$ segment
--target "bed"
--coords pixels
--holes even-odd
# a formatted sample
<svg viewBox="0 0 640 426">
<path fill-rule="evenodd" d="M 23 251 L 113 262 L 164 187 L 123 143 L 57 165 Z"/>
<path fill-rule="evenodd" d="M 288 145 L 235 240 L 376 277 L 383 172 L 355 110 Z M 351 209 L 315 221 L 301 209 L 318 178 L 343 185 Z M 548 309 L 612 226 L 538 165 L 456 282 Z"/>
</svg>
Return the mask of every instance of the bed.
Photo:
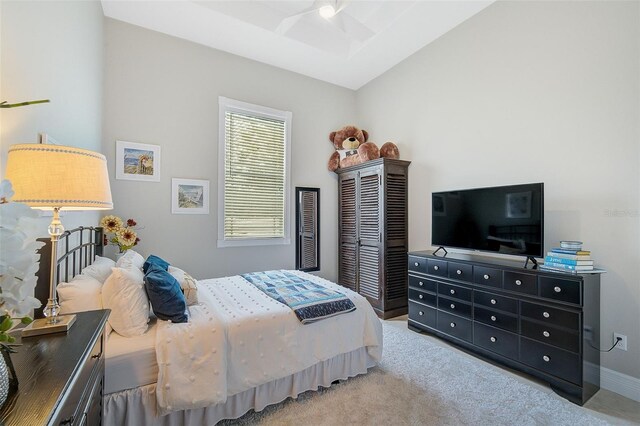
<svg viewBox="0 0 640 426">
<path fill-rule="evenodd" d="M 241 276 L 198 280 L 198 304 L 190 307 L 191 318 L 187 325 L 152 319 L 143 335 L 126 338 L 111 330 L 108 336 L 105 354 L 104 421 L 105 425 L 210 425 L 224 419 L 238 418 L 251 409 L 258 411 L 306 391 L 330 386 L 337 381 L 365 373 L 380 360 L 382 352 L 382 336 L 381 323 L 366 300 L 354 292 L 318 277 L 298 271 L 288 271 L 306 280 L 340 291 L 354 303 L 356 310 L 309 324 L 302 324 L 290 308 L 270 298 Z M 64 234 L 57 266 L 59 281 L 72 280 L 102 254 L 102 230 L 98 228 L 79 228 Z M 48 288 L 44 272 L 37 288 Z M 37 296 L 46 302 L 46 292 L 37 290 Z M 49 271 L 45 260 L 41 265 L 41 271 Z M 46 247 L 41 257 L 47 258 Z"/>
</svg>

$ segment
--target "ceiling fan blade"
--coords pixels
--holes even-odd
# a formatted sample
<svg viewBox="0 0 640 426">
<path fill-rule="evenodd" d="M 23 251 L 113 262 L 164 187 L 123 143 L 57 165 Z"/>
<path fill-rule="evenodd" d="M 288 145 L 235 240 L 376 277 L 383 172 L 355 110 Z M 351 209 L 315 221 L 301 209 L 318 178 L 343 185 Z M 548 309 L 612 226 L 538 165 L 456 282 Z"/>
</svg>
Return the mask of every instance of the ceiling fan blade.
<svg viewBox="0 0 640 426">
<path fill-rule="evenodd" d="M 354 39 L 362 42 L 367 40 L 375 35 L 373 31 L 357 20 L 345 13 L 334 16 L 331 20 L 338 28 L 348 36 Z"/>
<path fill-rule="evenodd" d="M 306 8 L 301 11 L 286 17 L 279 23 L 275 30 L 276 33 L 282 35 L 286 33 L 304 16 L 308 14 L 316 12 L 321 5 L 319 0 L 315 0 L 312 5 Z"/>
</svg>

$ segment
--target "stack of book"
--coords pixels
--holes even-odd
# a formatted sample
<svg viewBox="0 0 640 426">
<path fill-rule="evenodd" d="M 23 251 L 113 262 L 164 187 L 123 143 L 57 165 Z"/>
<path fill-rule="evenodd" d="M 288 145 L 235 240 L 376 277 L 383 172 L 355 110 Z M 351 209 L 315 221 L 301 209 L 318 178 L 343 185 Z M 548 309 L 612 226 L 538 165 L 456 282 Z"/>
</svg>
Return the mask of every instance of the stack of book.
<svg viewBox="0 0 640 426">
<path fill-rule="evenodd" d="M 591 259 L 591 252 L 582 248 L 582 242 L 574 241 L 561 241 L 560 247 L 554 248 L 548 252 L 543 265 L 539 265 L 543 269 L 558 271 L 579 273 L 580 272 L 590 271 L 594 269 L 593 262 Z"/>
</svg>

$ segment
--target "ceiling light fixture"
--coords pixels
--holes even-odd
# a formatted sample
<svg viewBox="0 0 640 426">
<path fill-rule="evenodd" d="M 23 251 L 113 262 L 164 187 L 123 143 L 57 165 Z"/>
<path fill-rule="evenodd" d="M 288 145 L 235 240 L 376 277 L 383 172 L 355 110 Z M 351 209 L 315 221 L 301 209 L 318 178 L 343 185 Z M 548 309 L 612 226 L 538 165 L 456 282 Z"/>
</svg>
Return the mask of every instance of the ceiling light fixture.
<svg viewBox="0 0 640 426">
<path fill-rule="evenodd" d="M 333 6 L 330 5 L 326 5 L 318 9 L 320 16 L 326 19 L 333 18 L 331 17 L 335 16 L 336 12 Z"/>
</svg>

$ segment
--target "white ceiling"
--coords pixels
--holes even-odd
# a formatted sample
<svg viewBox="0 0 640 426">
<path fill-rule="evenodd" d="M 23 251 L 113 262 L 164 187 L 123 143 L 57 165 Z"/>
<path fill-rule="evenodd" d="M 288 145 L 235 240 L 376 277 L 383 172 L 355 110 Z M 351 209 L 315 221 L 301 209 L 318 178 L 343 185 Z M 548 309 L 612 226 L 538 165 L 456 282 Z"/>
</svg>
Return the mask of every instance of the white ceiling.
<svg viewBox="0 0 640 426">
<path fill-rule="evenodd" d="M 166 1 L 150 0 L 101 0 L 105 16 L 178 37 L 355 90 L 386 71 L 418 50 L 491 4 L 495 0 L 460 1 L 454 0 L 433 1 L 429 0 L 407 1 L 385 0 L 337 0 L 337 6 L 340 11 L 334 18 L 324 19 L 314 10 L 328 3 L 335 4 L 335 0 L 215 0 L 201 1 L 179 0 Z"/>
</svg>

